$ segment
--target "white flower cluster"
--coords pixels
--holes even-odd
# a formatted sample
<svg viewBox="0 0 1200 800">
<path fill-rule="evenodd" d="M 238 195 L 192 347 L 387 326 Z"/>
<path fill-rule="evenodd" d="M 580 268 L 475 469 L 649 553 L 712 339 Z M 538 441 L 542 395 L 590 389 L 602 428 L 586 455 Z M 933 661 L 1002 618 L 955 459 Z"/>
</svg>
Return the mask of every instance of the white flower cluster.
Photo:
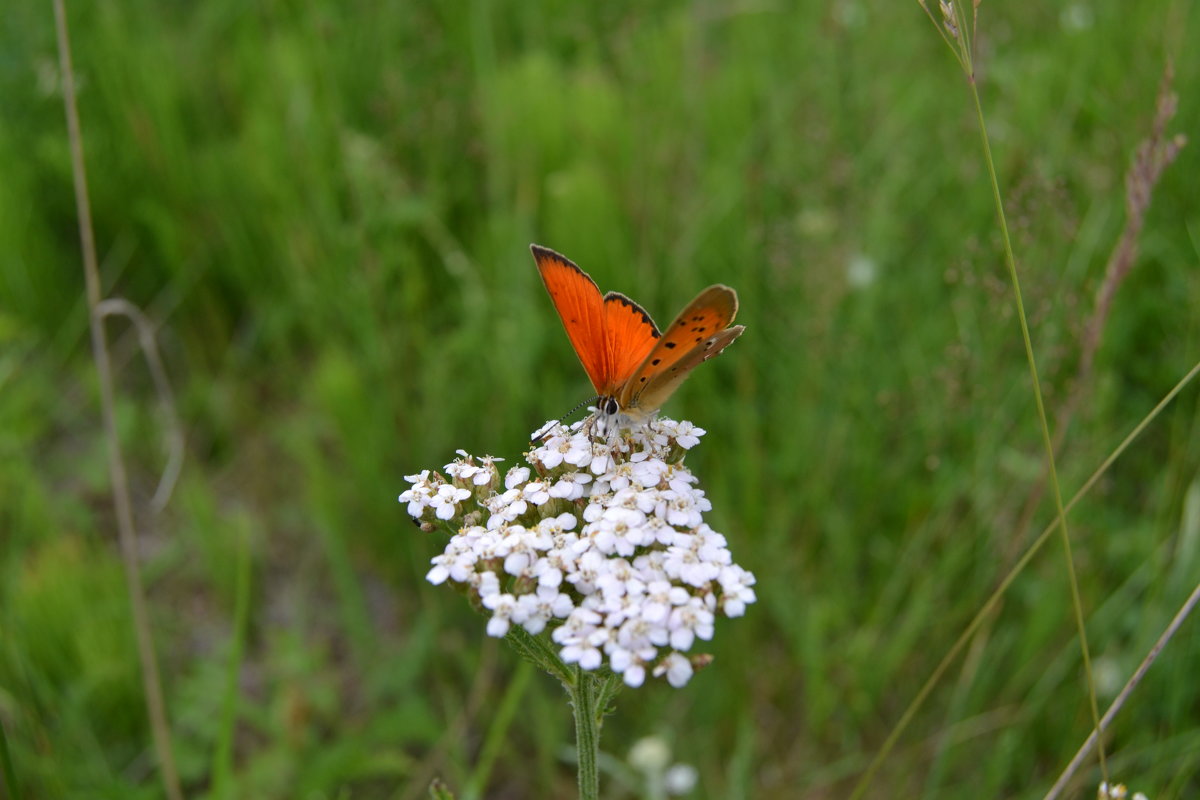
<svg viewBox="0 0 1200 800">
<path fill-rule="evenodd" d="M 1110 784 L 1107 782 L 1102 782 L 1099 787 L 1098 792 L 1098 800 L 1126 800 L 1128 797 L 1128 791 L 1125 785 L 1120 783 Z M 1147 800 L 1147 796 L 1141 792 L 1137 792 L 1132 796 L 1132 800 Z"/>
<path fill-rule="evenodd" d="M 491 614 L 487 633 L 503 637 L 514 623 L 535 636 L 548 630 L 564 661 L 591 670 L 606 664 L 632 687 L 642 684 L 648 671 L 682 687 L 708 656 L 686 656 L 697 639 L 712 639 L 715 615 L 740 616 L 755 599 L 753 574 L 734 563 L 724 537 L 709 527 L 701 516 L 712 506 L 681 459 L 705 432 L 686 421 L 656 419 L 608 438 L 593 438 L 586 420 L 569 427 L 556 423 L 527 456 L 529 465 L 510 468 L 501 481 L 495 458 L 476 459 L 459 451 L 461 457 L 445 467 L 446 476 L 429 470 L 405 478 L 413 485 L 398 498 L 426 531 L 443 524 L 455 533 L 426 578 L 435 585 L 449 581 L 467 588 Z"/>
</svg>

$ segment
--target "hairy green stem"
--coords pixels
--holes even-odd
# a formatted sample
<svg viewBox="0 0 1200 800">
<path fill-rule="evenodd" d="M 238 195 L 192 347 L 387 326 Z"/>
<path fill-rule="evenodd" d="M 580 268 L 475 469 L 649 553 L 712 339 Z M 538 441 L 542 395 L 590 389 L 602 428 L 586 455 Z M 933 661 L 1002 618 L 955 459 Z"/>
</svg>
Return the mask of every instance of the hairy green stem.
<svg viewBox="0 0 1200 800">
<path fill-rule="evenodd" d="M 559 680 L 568 695 L 575 721 L 579 793 L 580 800 L 596 800 L 599 796 L 599 775 L 598 768 L 599 742 L 603 718 L 621 685 L 621 678 L 607 669 L 587 670 L 563 662 L 554 646 L 546 636 L 530 634 L 519 626 L 513 625 L 507 633 L 506 640 L 526 660 Z"/>
<path fill-rule="evenodd" d="M 987 166 L 1003 243 L 1006 263 L 1014 291 L 1014 298 L 1026 353 L 1056 507 L 1059 529 L 1071 592 L 1075 621 L 1079 637 L 1094 729 L 1098 734 L 1100 730 L 1100 718 L 1083 613 L 1062 495 L 1056 465 L 1053 443 L 1045 408 L 1013 251 L 977 84 L 973 70 L 967 77 L 976 110 L 984 158 Z M 1107 780 L 1107 773 L 1104 748 L 1102 741 L 1097 748 L 1102 776 Z"/>
<path fill-rule="evenodd" d="M 605 670 L 584 670 L 576 666 L 573 682 L 564 685 L 568 692 L 575 719 L 579 793 L 580 800 L 599 800 L 599 774 L 598 767 L 599 743 L 603 718 L 609 703 L 617 691 L 619 679 Z"/>
</svg>

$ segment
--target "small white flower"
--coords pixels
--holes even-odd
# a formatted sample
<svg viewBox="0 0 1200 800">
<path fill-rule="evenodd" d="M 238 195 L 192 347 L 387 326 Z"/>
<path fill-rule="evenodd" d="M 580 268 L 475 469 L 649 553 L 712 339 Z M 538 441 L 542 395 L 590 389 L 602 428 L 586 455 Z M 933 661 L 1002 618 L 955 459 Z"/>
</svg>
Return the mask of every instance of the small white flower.
<svg viewBox="0 0 1200 800">
<path fill-rule="evenodd" d="M 699 557 L 693 546 L 674 544 L 667 549 L 663 566 L 668 575 L 694 587 L 702 587 L 719 574 L 719 566 L 705 561 Z M 676 536 L 677 541 L 687 535 L 681 534 Z"/>
<path fill-rule="evenodd" d="M 399 502 L 407 504 L 407 513 L 415 519 L 419 519 L 423 514 L 425 508 L 431 504 L 435 489 L 434 485 L 429 480 L 430 470 L 424 470 L 417 474 L 404 476 L 404 479 L 414 486 L 399 495 Z"/>
<path fill-rule="evenodd" d="M 701 438 L 707 432 L 703 429 L 694 425 L 689 421 L 684 420 L 677 423 L 676 430 L 674 434 L 675 440 L 678 445 L 685 450 L 690 449 L 698 444 Z"/>
<path fill-rule="evenodd" d="M 494 572 L 486 571 L 480 575 L 480 579 L 477 590 L 481 599 L 485 599 L 489 597 L 500 593 L 500 586 L 498 577 Z"/>
<path fill-rule="evenodd" d="M 487 635 L 499 638 L 506 635 L 510 626 L 511 617 L 516 608 L 516 599 L 513 595 L 506 593 L 490 594 L 482 599 L 484 607 L 492 610 L 493 614 L 487 625 Z"/>
<path fill-rule="evenodd" d="M 655 677 L 666 675 L 669 683 L 676 688 L 681 688 L 689 682 L 694 672 L 691 661 L 679 653 L 671 653 L 655 667 L 653 673 Z"/>
<path fill-rule="evenodd" d="M 550 535 L 551 537 L 573 529 L 577 523 L 576 516 L 568 512 L 565 512 L 556 516 L 543 518 L 538 524 L 538 529 L 543 532 Z"/>
<path fill-rule="evenodd" d="M 522 491 L 523 496 L 528 502 L 538 506 L 543 505 L 551 499 L 546 484 L 541 481 L 533 481 L 525 485 Z"/>
<path fill-rule="evenodd" d="M 631 468 L 633 480 L 644 489 L 654 488 L 658 485 L 669 468 L 665 462 L 656 458 L 649 458 L 632 463 Z"/>
<path fill-rule="evenodd" d="M 649 583 L 646 588 L 646 598 L 642 606 L 642 618 L 647 622 L 657 624 L 665 623 L 672 608 L 686 603 L 690 595 L 683 587 L 674 586 L 665 580 L 659 579 Z"/>
<path fill-rule="evenodd" d="M 548 488 L 548 492 L 551 497 L 569 500 L 578 500 L 584 496 L 585 488 L 593 479 L 591 475 L 583 473 L 569 473 L 562 476 Z"/>
<path fill-rule="evenodd" d="M 595 443 L 592 447 L 589 468 L 594 475 L 604 475 L 609 471 L 613 464 L 613 460 L 611 448 L 605 444 Z"/>
<path fill-rule="evenodd" d="M 451 484 L 442 484 L 437 490 L 429 501 L 429 505 L 435 510 L 435 515 L 438 519 L 445 520 L 452 519 L 456 514 L 458 503 L 472 496 L 469 490 L 458 488 Z"/>
<path fill-rule="evenodd" d="M 589 466 L 593 455 L 592 444 L 587 435 L 580 432 L 574 434 L 569 441 L 569 448 L 563 458 L 564 462 L 578 468 Z"/>
<path fill-rule="evenodd" d="M 504 480 L 505 488 L 511 490 L 528 481 L 530 474 L 530 469 L 527 467 L 513 467 L 507 473 Z"/>
<path fill-rule="evenodd" d="M 562 435 L 553 435 L 540 446 L 534 449 L 530 456 L 537 461 L 546 469 L 553 469 L 557 467 L 563 462 L 565 454 L 570 451 L 569 438 Z"/>
<path fill-rule="evenodd" d="M 624 683 L 631 688 L 636 688 L 642 685 L 645 679 L 645 666 L 639 663 L 631 665 L 621 673 Z"/>
<path fill-rule="evenodd" d="M 718 579 L 722 590 L 721 607 L 724 614 L 729 617 L 739 617 L 744 614 L 746 605 L 755 602 L 756 598 L 755 591 L 751 588 L 755 583 L 755 576 L 750 572 L 735 564 L 722 567 Z"/>
<path fill-rule="evenodd" d="M 655 511 L 656 515 L 664 519 L 671 525 L 690 528 L 701 524 L 702 516 L 695 497 L 692 492 L 680 492 L 673 489 L 669 489 L 659 493 L 657 505 Z"/>
<path fill-rule="evenodd" d="M 574 608 L 571 598 L 551 587 L 540 586 L 535 593 L 521 596 L 517 601 L 517 609 L 512 618 L 520 624 L 530 633 L 535 635 L 543 631 L 551 618 L 566 618 Z"/>
<path fill-rule="evenodd" d="M 447 474 L 456 479 L 465 482 L 472 481 L 478 473 L 485 472 L 482 468 L 467 460 L 457 460 L 444 466 L 444 469 Z M 460 450 L 458 452 L 468 459 L 470 458 L 464 451 Z"/>
<path fill-rule="evenodd" d="M 575 563 L 575 569 L 567 575 L 567 581 L 574 584 L 576 590 L 585 596 L 592 594 L 595 590 L 595 584 L 598 578 L 608 571 L 608 560 L 598 551 L 592 548 L 583 553 Z"/>
<path fill-rule="evenodd" d="M 551 636 L 554 641 L 564 645 L 559 656 L 567 663 L 578 663 L 583 669 L 595 669 L 602 663 L 602 654 L 598 646 L 607 638 L 607 634 L 595 627 L 600 621 L 600 616 L 589 609 L 577 607 L 566 619 L 563 625 L 555 629 Z"/>
<path fill-rule="evenodd" d="M 486 526 L 490 529 L 496 529 L 515 520 L 526 512 L 528 508 L 528 504 L 522 496 L 522 491 L 517 488 L 511 488 L 502 494 L 493 496 L 484 501 L 485 508 L 491 513 Z"/>
<path fill-rule="evenodd" d="M 696 637 L 705 640 L 711 640 L 714 630 L 712 613 L 704 605 L 702 599 L 693 597 L 684 605 L 678 606 L 671 612 L 668 622 L 670 633 L 670 646 L 677 651 L 689 651 Z"/>
</svg>

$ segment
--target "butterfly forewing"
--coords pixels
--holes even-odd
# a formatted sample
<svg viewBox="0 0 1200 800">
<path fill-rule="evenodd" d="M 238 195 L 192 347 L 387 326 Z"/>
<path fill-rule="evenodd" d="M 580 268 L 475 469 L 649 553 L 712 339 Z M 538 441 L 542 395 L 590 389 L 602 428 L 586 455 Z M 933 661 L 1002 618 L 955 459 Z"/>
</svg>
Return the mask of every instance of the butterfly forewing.
<svg viewBox="0 0 1200 800">
<path fill-rule="evenodd" d="M 617 400 L 621 408 L 641 416 L 657 410 L 696 366 L 727 347 L 745 329 L 741 326 L 728 327 L 737 313 L 737 296 L 732 288 L 722 285 L 715 285 L 703 291 L 685 308 L 662 334 L 642 363 L 632 374 L 621 389 Z"/>
<path fill-rule="evenodd" d="M 658 331 L 648 314 L 636 303 L 623 295 L 612 293 L 602 296 L 595 282 L 575 264 L 552 250 L 534 245 L 531 249 L 541 275 L 574 349 L 598 394 L 602 396 L 612 396 L 644 359 L 658 337 Z"/>
</svg>

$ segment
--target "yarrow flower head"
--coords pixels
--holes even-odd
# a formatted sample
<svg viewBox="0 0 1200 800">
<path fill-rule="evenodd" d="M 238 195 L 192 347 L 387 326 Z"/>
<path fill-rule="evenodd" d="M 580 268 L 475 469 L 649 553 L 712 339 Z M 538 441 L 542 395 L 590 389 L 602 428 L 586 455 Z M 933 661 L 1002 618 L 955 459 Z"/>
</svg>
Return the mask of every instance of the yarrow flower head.
<svg viewBox="0 0 1200 800">
<path fill-rule="evenodd" d="M 467 591 L 490 616 L 486 633 L 501 638 L 517 625 L 532 635 L 545 635 L 557 645 L 561 661 L 589 670 L 608 667 L 632 687 L 642 684 L 647 676 L 664 677 L 672 686 L 681 687 L 712 657 L 691 651 L 697 642 L 712 639 L 716 616 L 740 617 L 755 598 L 753 574 L 734 563 L 725 538 L 702 520 L 712 505 L 683 461 L 684 453 L 698 444 L 705 431 L 689 423 L 658 418 L 608 436 L 594 437 L 590 421 L 544 428 L 538 445 L 526 454 L 527 465 L 513 466 L 501 477 L 494 457 L 475 458 L 463 452 L 440 473 L 427 470 L 405 478 L 412 486 L 398 497 L 423 530 L 449 529 L 452 537 L 425 577 L 433 584 L 449 583 Z"/>
</svg>

